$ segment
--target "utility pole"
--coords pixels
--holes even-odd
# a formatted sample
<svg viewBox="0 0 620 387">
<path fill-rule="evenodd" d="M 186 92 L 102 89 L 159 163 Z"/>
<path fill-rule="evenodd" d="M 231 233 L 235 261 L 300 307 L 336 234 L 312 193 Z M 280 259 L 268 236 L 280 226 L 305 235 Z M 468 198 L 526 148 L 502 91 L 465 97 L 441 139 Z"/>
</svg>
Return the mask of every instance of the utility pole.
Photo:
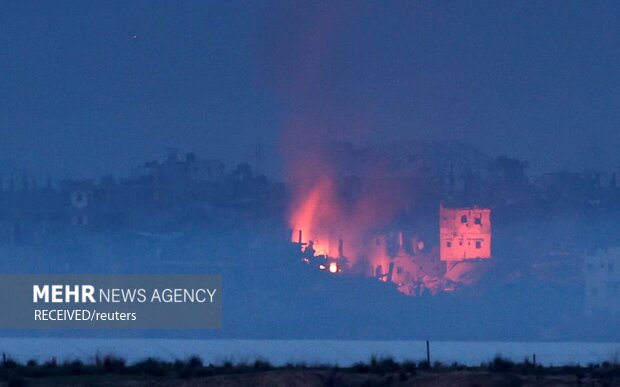
<svg viewBox="0 0 620 387">
<path fill-rule="evenodd" d="M 426 347 L 427 363 L 429 368 L 431 367 L 430 352 L 430 345 L 429 340 L 426 340 Z"/>
</svg>

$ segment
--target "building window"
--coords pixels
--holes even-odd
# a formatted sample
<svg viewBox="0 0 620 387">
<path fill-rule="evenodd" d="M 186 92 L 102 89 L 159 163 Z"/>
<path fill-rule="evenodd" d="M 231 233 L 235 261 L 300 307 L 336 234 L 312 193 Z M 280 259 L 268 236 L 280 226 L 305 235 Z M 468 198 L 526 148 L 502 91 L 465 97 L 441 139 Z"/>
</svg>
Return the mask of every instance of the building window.
<svg viewBox="0 0 620 387">
<path fill-rule="evenodd" d="M 466 224 L 468 221 L 468 217 L 466 215 L 462 215 L 464 216 L 461 216 L 461 223 Z"/>
<path fill-rule="evenodd" d="M 452 246 L 452 242 L 451 241 L 447 241 L 446 243 L 446 247 L 449 248 L 453 247 Z"/>
<path fill-rule="evenodd" d="M 476 219 L 475 217 L 474 223 L 477 225 L 481 225 L 482 221 L 481 222 L 481 218 L 477 217 Z"/>
<path fill-rule="evenodd" d="M 482 244 L 482 242 L 480 241 L 476 241 L 475 244 L 476 249 L 480 249 Z"/>
</svg>

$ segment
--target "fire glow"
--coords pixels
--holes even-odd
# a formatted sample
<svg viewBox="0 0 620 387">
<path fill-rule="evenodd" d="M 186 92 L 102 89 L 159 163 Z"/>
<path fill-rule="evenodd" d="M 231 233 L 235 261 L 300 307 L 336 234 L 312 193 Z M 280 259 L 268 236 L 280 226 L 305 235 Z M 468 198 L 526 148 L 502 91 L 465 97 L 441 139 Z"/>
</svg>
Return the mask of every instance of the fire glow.
<svg viewBox="0 0 620 387">
<path fill-rule="evenodd" d="M 400 292 L 413 296 L 426 293 L 451 292 L 462 286 L 474 283 L 479 275 L 480 262 L 491 257 L 491 222 L 489 209 L 467 208 L 452 209 L 440 207 L 439 216 L 439 246 L 432 247 L 415 236 L 407 236 L 402 231 L 386 233 L 373 231 L 372 216 L 363 222 L 356 221 L 360 216 L 343 208 L 336 194 L 336 185 L 329 178 L 324 178 L 296 200 L 291 212 L 290 223 L 293 233 L 292 242 L 298 246 L 301 260 L 305 263 L 332 274 L 340 273 L 373 277 L 380 281 L 394 284 Z M 363 205 L 368 206 L 373 200 L 365 200 Z M 390 242 L 395 248 L 389 249 Z M 363 216 L 374 213 L 370 211 Z"/>
<path fill-rule="evenodd" d="M 307 235 L 312 235 L 312 246 L 318 255 L 329 255 L 329 234 L 323 231 L 326 229 L 320 225 L 328 223 L 333 217 L 331 213 L 332 209 L 329 206 L 331 202 L 331 181 L 324 179 L 308 192 L 306 196 L 301 199 L 293 212 L 291 223 L 297 226 L 294 230 L 301 230 Z"/>
</svg>

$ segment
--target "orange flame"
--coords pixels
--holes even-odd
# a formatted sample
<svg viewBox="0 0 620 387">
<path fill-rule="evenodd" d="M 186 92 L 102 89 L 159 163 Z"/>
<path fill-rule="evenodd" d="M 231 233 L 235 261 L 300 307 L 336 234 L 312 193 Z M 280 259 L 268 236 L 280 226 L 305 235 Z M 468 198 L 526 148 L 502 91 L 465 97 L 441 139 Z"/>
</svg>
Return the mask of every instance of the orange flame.
<svg viewBox="0 0 620 387">
<path fill-rule="evenodd" d="M 304 196 L 294 205 L 291 218 L 291 225 L 294 231 L 291 240 L 296 241 L 298 229 L 302 231 L 303 238 L 307 241 L 313 241 L 315 250 L 318 255 L 330 255 L 330 238 L 333 228 L 328 225 L 334 225 L 337 219 L 337 209 L 334 205 L 333 185 L 329 179 L 323 178 Z"/>
</svg>

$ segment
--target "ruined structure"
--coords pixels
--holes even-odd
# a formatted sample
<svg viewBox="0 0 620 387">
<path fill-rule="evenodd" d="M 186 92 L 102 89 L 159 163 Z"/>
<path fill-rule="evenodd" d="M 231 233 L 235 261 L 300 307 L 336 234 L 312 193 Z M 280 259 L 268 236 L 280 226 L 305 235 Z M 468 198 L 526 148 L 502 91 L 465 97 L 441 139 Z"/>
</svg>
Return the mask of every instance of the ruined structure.
<svg viewBox="0 0 620 387">
<path fill-rule="evenodd" d="M 469 208 L 473 203 L 488 205 L 488 183 L 492 180 L 522 183 L 525 177 L 511 178 L 515 173 L 504 174 L 505 168 L 495 167 L 490 157 L 457 142 L 438 143 L 421 141 L 369 147 L 357 147 L 347 142 L 328 142 L 307 154 L 314 164 L 310 166 L 297 160 L 300 168 L 292 170 L 292 198 L 289 216 L 289 224 L 294 233 L 292 240 L 303 247 L 305 263 L 313 263 L 313 256 L 336 260 L 338 269 L 335 273 L 360 274 L 395 284 L 402 293 L 416 295 L 429 291 L 435 293 L 448 289 L 453 290 L 462 284 L 473 283 L 477 277 L 470 275 L 480 267 L 480 259 L 489 259 L 491 255 L 491 228 L 490 209 Z M 436 211 L 439 201 L 448 201 L 455 209 L 441 209 L 439 216 Z M 342 263 L 343 240 L 345 245 L 347 264 Z M 305 241 L 298 239 L 297 230 L 302 230 Z M 318 268 L 327 268 L 326 262 L 317 262 Z M 507 160 L 502 166 L 515 164 Z"/>
<path fill-rule="evenodd" d="M 400 292 L 413 296 L 423 294 L 428 291 L 434 294 L 443 291 L 454 291 L 459 285 L 469 285 L 476 281 L 479 275 L 481 261 L 491 258 L 491 209 L 469 208 L 445 208 L 440 205 L 439 220 L 439 248 L 428 245 L 417 236 L 407 237 L 404 232 L 371 235 L 358 242 L 363 247 L 351 249 L 355 252 L 347 258 L 344 255 L 344 242 L 341 237 L 338 241 L 338 255 L 331 256 L 327 250 L 317 250 L 315 241 L 303 242 L 302 230 L 298 231 L 296 244 L 300 250 L 303 262 L 332 273 L 363 274 L 381 281 L 395 284 Z M 313 224 L 311 229 L 324 234 L 329 227 L 322 230 L 319 224 Z M 325 235 L 328 240 L 331 236 Z"/>
<path fill-rule="evenodd" d="M 491 258 L 491 230 L 490 209 L 468 208 L 451 209 L 440 206 L 440 260 L 448 262 L 460 261 L 477 258 L 486 259 Z"/>
</svg>

